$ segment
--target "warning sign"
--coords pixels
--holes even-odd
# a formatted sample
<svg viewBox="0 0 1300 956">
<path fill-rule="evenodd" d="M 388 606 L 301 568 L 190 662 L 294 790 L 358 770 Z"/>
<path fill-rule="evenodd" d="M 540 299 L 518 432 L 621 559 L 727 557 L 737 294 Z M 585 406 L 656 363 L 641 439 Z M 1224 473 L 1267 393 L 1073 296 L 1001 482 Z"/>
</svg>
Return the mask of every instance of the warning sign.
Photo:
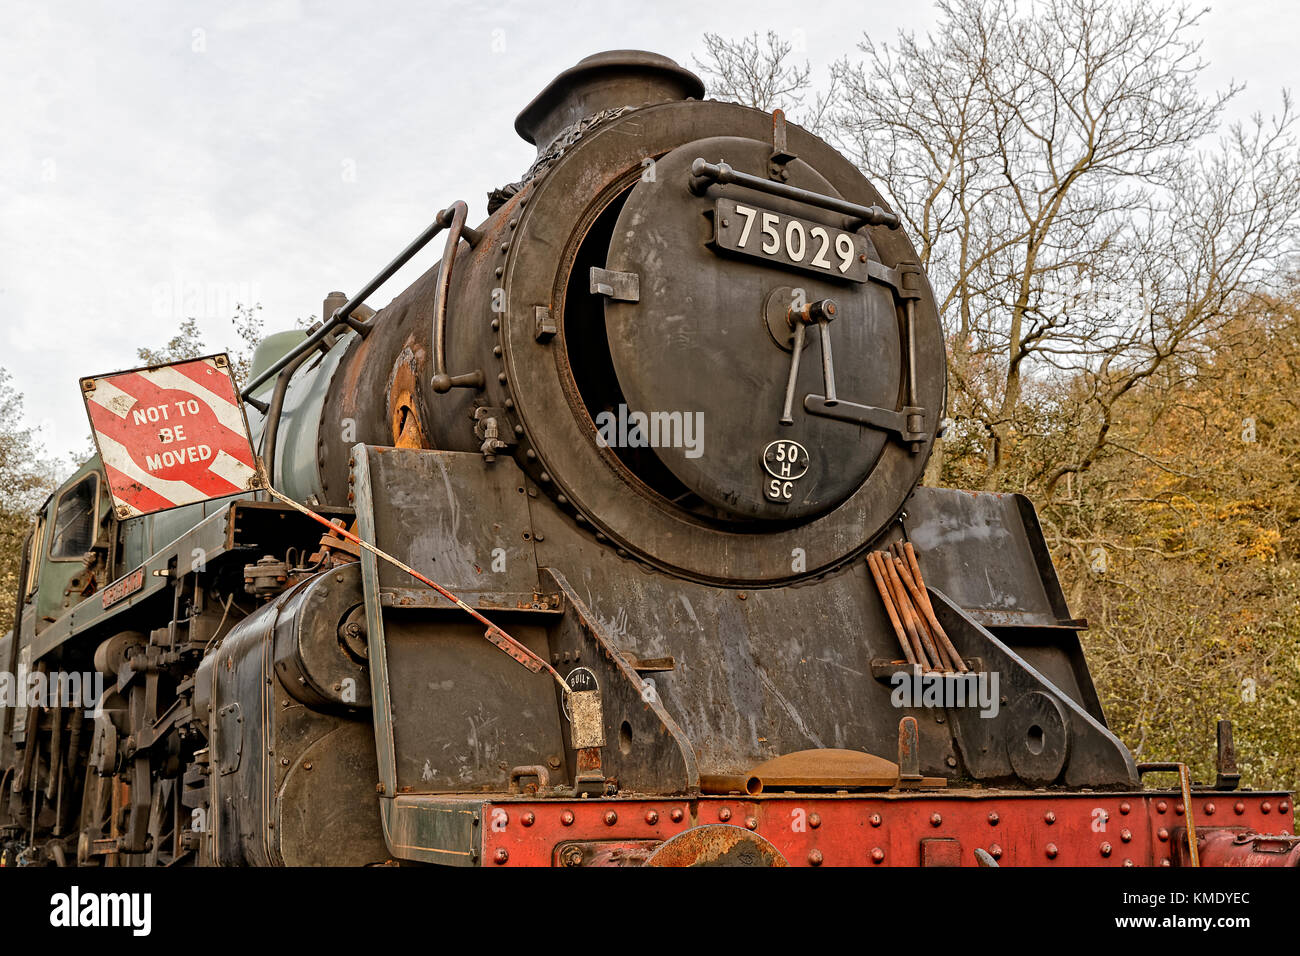
<svg viewBox="0 0 1300 956">
<path fill-rule="evenodd" d="M 82 391 L 118 517 L 127 518 L 260 488 L 254 450 L 227 356 L 217 355 L 165 365 L 81 379 Z"/>
</svg>

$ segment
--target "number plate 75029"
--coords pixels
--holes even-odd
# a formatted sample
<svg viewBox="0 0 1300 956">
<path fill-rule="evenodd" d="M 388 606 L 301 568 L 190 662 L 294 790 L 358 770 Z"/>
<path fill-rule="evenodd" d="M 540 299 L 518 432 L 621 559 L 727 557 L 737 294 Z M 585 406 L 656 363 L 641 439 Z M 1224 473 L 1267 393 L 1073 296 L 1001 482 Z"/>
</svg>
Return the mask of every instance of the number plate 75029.
<svg viewBox="0 0 1300 956">
<path fill-rule="evenodd" d="M 714 220 L 715 230 L 714 242 L 718 247 L 781 265 L 831 277 L 863 282 L 869 279 L 866 238 L 847 231 L 812 221 L 782 214 L 729 199 L 719 199 L 716 203 Z"/>
</svg>

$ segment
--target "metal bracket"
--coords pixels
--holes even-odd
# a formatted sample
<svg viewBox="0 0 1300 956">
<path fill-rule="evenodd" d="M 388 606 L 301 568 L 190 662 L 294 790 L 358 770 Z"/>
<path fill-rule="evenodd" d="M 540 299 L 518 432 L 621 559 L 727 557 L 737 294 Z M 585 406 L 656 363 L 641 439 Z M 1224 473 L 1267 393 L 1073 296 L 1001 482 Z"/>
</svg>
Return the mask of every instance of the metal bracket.
<svg viewBox="0 0 1300 956">
<path fill-rule="evenodd" d="M 539 305 L 534 308 L 535 318 L 534 337 L 537 342 L 545 343 L 551 340 L 558 331 L 555 321 L 548 307 Z"/>
<path fill-rule="evenodd" d="M 635 273 L 613 271 L 594 266 L 590 270 L 590 289 L 592 293 L 604 295 L 616 301 L 639 302 L 639 275 Z"/>
<path fill-rule="evenodd" d="M 788 180 L 789 173 L 785 166 L 798 157 L 788 150 L 786 120 L 784 111 L 778 108 L 772 112 L 772 140 L 773 148 L 769 158 L 769 178 L 784 182 Z"/>
</svg>

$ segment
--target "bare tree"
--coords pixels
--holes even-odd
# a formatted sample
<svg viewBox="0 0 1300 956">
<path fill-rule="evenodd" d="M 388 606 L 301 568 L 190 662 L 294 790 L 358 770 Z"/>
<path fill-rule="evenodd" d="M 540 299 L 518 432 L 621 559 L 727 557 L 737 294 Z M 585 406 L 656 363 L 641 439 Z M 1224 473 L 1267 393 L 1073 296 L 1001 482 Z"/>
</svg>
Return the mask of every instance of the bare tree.
<svg viewBox="0 0 1300 956">
<path fill-rule="evenodd" d="M 774 31 L 768 31 L 764 39 L 756 32 L 738 39 L 729 39 L 713 33 L 704 34 L 705 58 L 694 58 L 695 66 L 703 75 L 709 93 L 719 99 L 732 101 L 769 112 L 780 107 L 793 121 L 815 132 L 822 132 L 828 112 L 836 95 L 838 80 L 832 77 L 828 89 L 813 95 L 811 103 L 806 102 L 813 87 L 811 67 L 806 59 L 801 65 L 792 60 L 793 44 L 784 40 Z"/>
<path fill-rule="evenodd" d="M 904 220 L 937 294 L 949 341 L 951 442 L 963 456 L 978 448 L 985 463 L 979 484 L 999 488 L 1016 444 L 1068 425 L 1071 441 L 1048 441 L 1052 455 L 1036 476 L 1050 492 L 1064 476 L 1088 470 L 1109 445 L 1114 405 L 1131 397 L 1136 386 L 1197 349 L 1286 252 L 1300 215 L 1300 184 L 1289 99 L 1275 120 L 1229 131 L 1221 141 L 1205 149 L 1235 88 L 1208 97 L 1197 91 L 1203 68 L 1196 36 L 1202 12 L 1140 0 L 1042 0 L 1020 7 L 1008 0 L 940 0 L 940 24 L 924 38 L 902 32 L 891 44 L 863 39 L 860 62 L 842 61 L 833 68 L 834 93 L 823 119 L 829 135 L 890 198 Z M 715 92 L 761 107 L 801 103 L 811 95 L 812 77 L 774 36 L 762 48 L 755 37 L 732 43 L 706 37 Z"/>
</svg>

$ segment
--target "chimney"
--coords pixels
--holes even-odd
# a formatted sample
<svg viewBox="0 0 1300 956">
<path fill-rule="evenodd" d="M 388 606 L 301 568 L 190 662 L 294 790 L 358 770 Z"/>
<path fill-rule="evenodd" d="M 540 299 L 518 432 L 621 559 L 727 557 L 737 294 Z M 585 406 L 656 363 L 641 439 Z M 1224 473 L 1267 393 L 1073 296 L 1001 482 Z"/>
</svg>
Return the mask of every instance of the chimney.
<svg viewBox="0 0 1300 956">
<path fill-rule="evenodd" d="M 515 122 L 516 131 L 526 141 L 537 146 L 539 155 L 547 148 L 561 130 L 592 114 L 623 106 L 641 106 L 703 96 L 705 86 L 697 76 L 668 57 L 643 51 L 619 50 L 600 53 L 585 58 L 553 79 L 521 112 Z"/>
</svg>

